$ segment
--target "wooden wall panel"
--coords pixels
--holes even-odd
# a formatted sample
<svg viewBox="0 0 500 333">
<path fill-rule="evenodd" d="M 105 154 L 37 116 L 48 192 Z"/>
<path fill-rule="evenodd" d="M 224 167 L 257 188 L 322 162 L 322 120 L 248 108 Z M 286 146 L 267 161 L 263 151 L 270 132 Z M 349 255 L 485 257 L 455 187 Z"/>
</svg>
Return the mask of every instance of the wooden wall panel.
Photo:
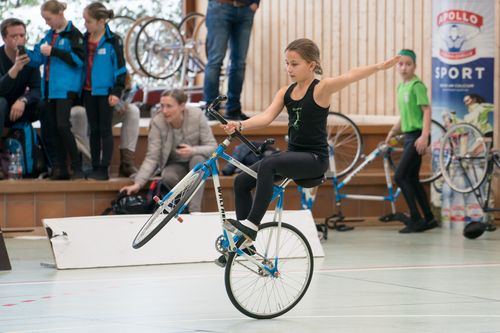
<svg viewBox="0 0 500 333">
<path fill-rule="evenodd" d="M 417 73 L 429 87 L 431 83 L 431 50 L 432 28 L 431 20 L 432 0 L 261 0 L 261 5 L 255 17 L 249 54 L 247 60 L 247 69 L 242 100 L 244 110 L 260 111 L 266 108 L 279 88 L 290 83 L 285 71 L 283 51 L 288 43 L 297 38 L 307 37 L 313 39 L 318 45 L 322 53 L 322 64 L 325 76 L 336 76 L 354 67 L 381 61 L 395 54 L 402 48 L 413 48 L 417 54 Z M 351 114 L 388 115 L 398 115 L 395 105 L 395 91 L 399 78 L 394 69 L 377 74 L 366 80 L 350 86 L 332 97 L 331 103 L 332 109 Z M 197 0 L 197 10 L 205 13 L 207 0 Z M 496 0 L 498 9 L 500 0 Z"/>
</svg>

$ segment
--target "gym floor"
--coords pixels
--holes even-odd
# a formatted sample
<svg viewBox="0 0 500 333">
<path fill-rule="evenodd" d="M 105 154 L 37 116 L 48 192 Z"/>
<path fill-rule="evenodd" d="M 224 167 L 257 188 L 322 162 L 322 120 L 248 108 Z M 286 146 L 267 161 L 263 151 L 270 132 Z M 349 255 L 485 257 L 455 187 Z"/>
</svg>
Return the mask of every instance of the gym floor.
<svg viewBox="0 0 500 333">
<path fill-rule="evenodd" d="M 55 270 L 50 264 L 54 262 L 49 243 L 46 239 L 5 239 L 13 270 L 0 273 L 0 332 L 180 332 L 420 332 L 500 332 L 500 232 L 488 233 L 475 240 L 464 239 L 460 233 L 452 230 L 435 229 L 426 233 L 399 235 L 395 226 L 379 227 L 360 227 L 348 232 L 331 232 L 328 240 L 323 242 L 325 258 L 316 258 L 313 280 L 306 295 L 296 307 L 281 317 L 271 320 L 258 320 L 247 318 L 235 309 L 226 295 L 223 278 L 223 269 L 211 263 L 69 270 Z"/>
</svg>

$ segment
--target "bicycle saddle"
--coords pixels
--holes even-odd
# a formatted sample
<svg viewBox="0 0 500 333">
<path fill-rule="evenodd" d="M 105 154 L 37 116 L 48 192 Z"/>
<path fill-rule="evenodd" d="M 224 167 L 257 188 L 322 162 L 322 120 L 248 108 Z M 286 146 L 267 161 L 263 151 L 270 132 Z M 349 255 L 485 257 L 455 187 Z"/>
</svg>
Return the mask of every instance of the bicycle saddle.
<svg viewBox="0 0 500 333">
<path fill-rule="evenodd" d="M 310 188 L 315 187 L 321 184 L 326 181 L 326 179 L 325 175 L 323 175 L 321 176 L 316 178 L 304 179 L 294 179 L 294 181 L 296 184 L 305 188 Z"/>
</svg>

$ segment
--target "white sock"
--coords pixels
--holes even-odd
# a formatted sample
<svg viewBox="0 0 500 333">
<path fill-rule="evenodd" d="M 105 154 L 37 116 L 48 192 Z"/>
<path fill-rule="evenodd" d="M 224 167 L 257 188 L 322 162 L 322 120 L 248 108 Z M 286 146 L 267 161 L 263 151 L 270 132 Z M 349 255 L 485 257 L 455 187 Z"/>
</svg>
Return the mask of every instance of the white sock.
<svg viewBox="0 0 500 333">
<path fill-rule="evenodd" d="M 252 222 L 246 219 L 245 220 L 241 220 L 240 223 L 249 228 L 255 231 L 258 231 L 258 226 L 256 225 Z"/>
</svg>

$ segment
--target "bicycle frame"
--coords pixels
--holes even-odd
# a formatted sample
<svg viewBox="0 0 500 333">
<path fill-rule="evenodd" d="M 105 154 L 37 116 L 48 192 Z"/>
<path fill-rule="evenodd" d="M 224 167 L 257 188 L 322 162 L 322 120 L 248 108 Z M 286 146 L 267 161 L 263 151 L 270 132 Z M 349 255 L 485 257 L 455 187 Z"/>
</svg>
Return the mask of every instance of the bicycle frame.
<svg viewBox="0 0 500 333">
<path fill-rule="evenodd" d="M 257 173 L 232 157 L 225 152 L 234 137 L 229 135 L 217 148 L 211 156 L 205 163 L 196 165 L 190 172 L 190 174 L 197 172 L 201 169 L 205 171 L 202 181 L 183 206 L 179 210 L 176 219 L 182 221 L 178 215 L 185 209 L 195 194 L 202 186 L 209 176 L 212 176 L 219 214 L 222 225 L 226 219 L 226 215 L 224 203 L 217 164 L 217 160 L 221 158 L 225 160 L 251 176 L 257 179 Z M 271 202 L 277 199 L 277 202 L 274 214 L 273 222 L 278 222 L 278 227 L 276 249 L 273 268 L 265 265 L 246 253 L 236 245 L 242 236 L 237 235 L 233 235 L 222 227 L 225 240 L 221 245 L 229 251 L 235 252 L 240 256 L 245 258 L 272 276 L 279 276 L 278 268 L 279 248 L 285 187 L 291 182 L 291 179 L 285 179 L 279 185 L 275 185 Z M 185 181 L 181 181 L 157 204 L 161 205 L 175 192 L 176 188 L 183 187 Z M 263 255 L 267 257 L 267 250 Z M 267 248 L 270 247 L 268 242 Z M 187 175 L 184 179 L 188 179 Z M 270 236 L 269 240 L 273 239 Z"/>
<path fill-rule="evenodd" d="M 394 191 L 392 184 L 390 173 L 390 168 L 388 159 L 388 155 L 392 148 L 386 144 L 381 144 L 366 157 L 365 160 L 352 171 L 341 181 L 337 178 L 334 155 L 334 150 L 330 146 L 330 171 L 334 174 L 332 179 L 335 193 L 336 205 L 340 209 L 342 199 L 353 199 L 377 201 L 389 201 L 391 205 L 392 213 L 396 213 L 395 202 L 402 191 L 398 188 Z M 340 190 L 345 186 L 367 165 L 380 155 L 383 155 L 383 159 L 384 169 L 388 192 L 388 195 L 384 196 L 380 195 L 369 195 L 347 194 L 340 193 Z"/>
</svg>

